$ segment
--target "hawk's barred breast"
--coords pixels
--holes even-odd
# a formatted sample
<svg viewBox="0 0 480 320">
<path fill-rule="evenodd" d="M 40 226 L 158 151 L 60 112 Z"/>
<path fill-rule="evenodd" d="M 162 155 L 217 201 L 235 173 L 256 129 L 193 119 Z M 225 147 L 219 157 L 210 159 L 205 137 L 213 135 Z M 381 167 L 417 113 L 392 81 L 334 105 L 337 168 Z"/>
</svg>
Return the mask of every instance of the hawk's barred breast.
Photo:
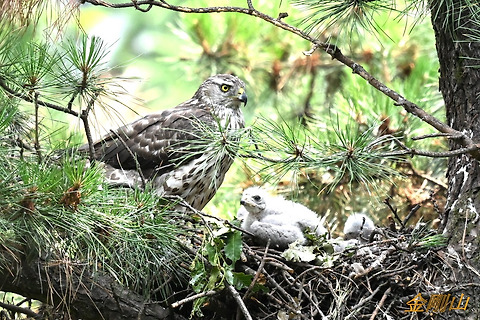
<svg viewBox="0 0 480 320">
<path fill-rule="evenodd" d="M 232 136 L 228 143 L 236 144 L 235 131 L 244 128 L 245 124 L 240 106 L 247 102 L 244 82 L 237 77 L 226 74 L 218 74 L 204 81 L 192 98 L 171 109 L 148 115 L 113 131 L 94 145 L 96 159 L 105 163 L 106 177 L 110 184 L 134 187 L 143 186 L 142 177 L 155 188 L 159 196 L 179 196 L 195 209 L 200 210 L 210 201 L 222 183 L 226 173 L 233 162 L 235 154 L 221 143 L 215 143 L 216 139 L 220 140 Z"/>
</svg>

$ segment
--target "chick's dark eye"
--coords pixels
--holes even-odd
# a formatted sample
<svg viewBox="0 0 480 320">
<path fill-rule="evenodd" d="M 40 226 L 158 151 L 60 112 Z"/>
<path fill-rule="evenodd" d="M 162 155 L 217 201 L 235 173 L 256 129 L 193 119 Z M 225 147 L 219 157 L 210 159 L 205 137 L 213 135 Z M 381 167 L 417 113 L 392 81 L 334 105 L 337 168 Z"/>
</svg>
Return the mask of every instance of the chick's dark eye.
<svg viewBox="0 0 480 320">
<path fill-rule="evenodd" d="M 252 200 L 258 201 L 262 198 L 261 197 L 257 195 L 256 195 L 252 197 L 254 199 Z"/>
<path fill-rule="evenodd" d="M 224 84 L 222 85 L 221 86 L 221 90 L 224 92 L 228 92 L 230 90 L 231 86 Z"/>
</svg>

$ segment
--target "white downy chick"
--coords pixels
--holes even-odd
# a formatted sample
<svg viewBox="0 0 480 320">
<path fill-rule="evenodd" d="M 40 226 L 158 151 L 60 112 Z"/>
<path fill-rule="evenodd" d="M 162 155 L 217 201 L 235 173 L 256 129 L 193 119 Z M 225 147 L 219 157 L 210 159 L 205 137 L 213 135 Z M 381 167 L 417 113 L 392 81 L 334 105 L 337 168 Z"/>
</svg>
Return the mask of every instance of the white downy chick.
<svg viewBox="0 0 480 320">
<path fill-rule="evenodd" d="M 308 229 L 318 235 L 323 235 L 327 232 L 317 214 L 300 204 L 287 200 L 280 196 L 270 196 L 264 189 L 256 187 L 252 187 L 245 190 L 242 196 L 241 202 L 242 206 L 237 214 L 239 218 L 243 217 L 242 228 L 253 233 L 257 238 L 263 242 L 270 240 L 272 245 L 280 247 L 286 247 L 291 243 L 297 240 L 301 243 L 306 243 L 303 233 Z"/>
<path fill-rule="evenodd" d="M 357 239 L 363 242 L 367 242 L 370 238 L 371 235 L 375 228 L 373 221 L 366 214 L 356 213 L 348 217 L 345 223 L 344 230 L 344 236 L 345 240 L 353 239 Z"/>
<path fill-rule="evenodd" d="M 267 215 L 273 214 L 270 209 L 267 209 L 267 205 L 266 201 L 269 196 L 265 190 L 258 187 L 251 187 L 244 190 L 240 202 L 241 206 L 237 213 L 237 218 L 242 221 L 242 228 L 247 229 L 255 221 L 259 221 L 263 219 Z"/>
</svg>

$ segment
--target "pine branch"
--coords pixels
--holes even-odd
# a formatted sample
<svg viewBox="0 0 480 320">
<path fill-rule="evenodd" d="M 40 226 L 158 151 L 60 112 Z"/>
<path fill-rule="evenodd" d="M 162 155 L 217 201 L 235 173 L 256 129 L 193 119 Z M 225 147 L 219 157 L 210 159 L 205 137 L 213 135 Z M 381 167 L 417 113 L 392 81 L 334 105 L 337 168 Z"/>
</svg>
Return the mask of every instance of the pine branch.
<svg viewBox="0 0 480 320">
<path fill-rule="evenodd" d="M 454 140 L 463 138 L 463 135 L 453 135 L 449 133 L 431 133 L 433 134 L 428 134 L 414 137 L 410 138 L 415 141 L 420 140 L 431 138 L 439 137 L 443 137 Z"/>
<path fill-rule="evenodd" d="M 250 10 L 255 10 L 252 3 L 252 0 L 247 0 L 247 4 Z"/>
<path fill-rule="evenodd" d="M 42 319 L 42 316 L 32 310 L 28 308 L 25 308 L 18 306 L 5 303 L 4 303 L 0 301 L 0 307 L 11 311 L 17 313 L 21 313 L 26 315 L 34 319 Z"/>
<path fill-rule="evenodd" d="M 386 153 L 384 155 L 389 157 L 394 156 L 409 155 L 413 156 L 416 155 L 433 158 L 446 158 L 460 155 L 465 154 L 469 154 L 474 153 L 479 150 L 477 145 L 472 145 L 471 147 L 456 149 L 456 150 L 441 152 L 426 151 L 413 149 L 407 147 L 405 150 L 397 151 Z"/>
<path fill-rule="evenodd" d="M 385 153 L 384 154 L 385 157 L 388 157 L 404 155 L 410 155 L 412 156 L 417 155 L 434 158 L 442 158 L 455 156 L 474 152 L 478 151 L 478 145 L 474 144 L 468 147 L 458 149 L 449 151 L 441 152 L 426 151 L 413 149 L 408 147 L 398 139 L 392 136 L 388 135 L 395 143 L 403 149 L 403 150 L 396 151 Z M 453 135 L 453 137 L 460 137 L 457 135 Z M 429 134 L 423 137 L 429 137 Z M 447 136 L 452 137 L 448 133 Z M 417 140 L 420 138 L 424 138 L 422 137 L 418 137 Z"/>
<path fill-rule="evenodd" d="M 9 94 L 30 103 L 33 103 L 35 107 L 35 136 L 34 147 L 40 162 L 41 160 L 41 153 L 39 141 L 39 116 L 38 112 L 39 106 L 42 106 L 74 116 L 82 120 L 89 147 L 89 156 L 90 160 L 94 159 L 93 139 L 88 120 L 88 116 L 93 107 L 94 104 L 100 93 L 98 92 L 94 95 L 88 103 L 87 107 L 79 113 L 71 109 L 71 103 L 69 102 L 67 108 L 48 102 L 38 99 L 38 93 L 33 94 L 33 98 L 28 95 L 18 92 L 10 88 L 5 82 L 4 78 L 0 77 L 0 87 Z"/>
<path fill-rule="evenodd" d="M 56 104 L 51 103 L 40 100 L 36 100 L 36 101 L 27 95 L 23 94 L 12 89 L 7 85 L 4 78 L 0 77 L 0 87 L 8 93 L 15 97 L 19 98 L 27 102 L 32 103 L 36 103 L 40 106 L 42 106 L 69 114 L 75 117 L 79 117 L 80 116 L 78 112 L 63 107 Z"/>
<path fill-rule="evenodd" d="M 242 154 L 238 154 L 238 157 L 248 159 L 254 159 L 277 164 L 286 164 L 291 163 L 296 160 L 295 159 L 289 158 L 284 159 L 280 158 L 276 159 L 264 156 L 259 153 L 247 152 L 249 153 Z"/>
<path fill-rule="evenodd" d="M 34 147 L 36 151 L 39 164 L 42 160 L 42 156 L 39 139 L 39 113 L 39 109 L 38 98 L 39 94 L 40 93 L 36 92 L 32 95 L 34 96 L 33 101 L 34 99 L 35 113 L 35 128 Z"/>
</svg>

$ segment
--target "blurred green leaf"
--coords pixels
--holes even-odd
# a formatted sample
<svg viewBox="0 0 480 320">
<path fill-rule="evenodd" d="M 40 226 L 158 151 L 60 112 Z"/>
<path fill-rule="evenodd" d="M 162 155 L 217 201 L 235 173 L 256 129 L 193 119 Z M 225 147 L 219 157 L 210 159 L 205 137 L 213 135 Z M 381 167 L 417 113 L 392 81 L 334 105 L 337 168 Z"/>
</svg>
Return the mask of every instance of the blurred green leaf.
<svg viewBox="0 0 480 320">
<path fill-rule="evenodd" d="M 225 248 L 225 256 L 232 261 L 232 265 L 234 265 L 236 261 L 238 261 L 240 258 L 242 250 L 242 235 L 240 231 L 235 230 L 235 231 L 230 232 L 227 236 Z"/>
<path fill-rule="evenodd" d="M 233 272 L 233 276 L 234 276 L 232 285 L 233 284 L 237 290 L 240 290 L 250 285 L 253 279 L 253 276 L 251 275 L 240 272 Z"/>
</svg>

